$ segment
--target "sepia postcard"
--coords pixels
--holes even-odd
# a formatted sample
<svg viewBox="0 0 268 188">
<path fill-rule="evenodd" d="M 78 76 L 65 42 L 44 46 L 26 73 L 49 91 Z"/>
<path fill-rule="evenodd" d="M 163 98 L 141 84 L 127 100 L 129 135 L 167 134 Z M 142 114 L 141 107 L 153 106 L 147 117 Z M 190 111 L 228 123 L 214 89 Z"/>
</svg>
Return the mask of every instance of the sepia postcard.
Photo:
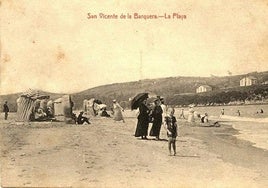
<svg viewBox="0 0 268 188">
<path fill-rule="evenodd" d="M 268 0 L 235 0 L 231 1 L 215 0 L 139 0 L 135 1 L 125 0 L 100 1 L 92 0 L 0 0 L 0 88 L 1 174 L 0 179 L 1 187 L 268 187 L 268 126 Z"/>
</svg>

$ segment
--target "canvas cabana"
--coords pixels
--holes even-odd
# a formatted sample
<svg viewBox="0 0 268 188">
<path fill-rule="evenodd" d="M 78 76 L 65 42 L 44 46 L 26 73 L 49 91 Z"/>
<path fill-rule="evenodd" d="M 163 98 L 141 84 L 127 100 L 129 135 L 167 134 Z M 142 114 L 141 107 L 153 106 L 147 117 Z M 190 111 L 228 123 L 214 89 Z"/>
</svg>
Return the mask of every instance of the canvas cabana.
<svg viewBox="0 0 268 188">
<path fill-rule="evenodd" d="M 16 120 L 19 121 L 31 121 L 35 120 L 35 111 L 38 105 L 39 105 L 40 108 L 41 102 L 42 101 L 44 101 L 50 98 L 49 97 L 48 95 L 40 95 L 38 91 L 30 89 L 29 89 L 20 96 L 17 100 L 17 116 Z M 42 102 L 42 103 L 43 108 L 46 102 Z"/>
<path fill-rule="evenodd" d="M 106 108 L 106 105 L 101 102 L 100 100 L 94 98 L 87 100 L 85 99 L 83 102 L 83 109 L 85 113 L 89 116 L 94 116 L 98 115 L 99 112 L 104 108 Z"/>
<path fill-rule="evenodd" d="M 95 115 L 93 108 L 94 102 L 95 99 L 94 98 L 87 100 L 85 99 L 83 102 L 83 111 L 84 111 L 86 115 L 92 116 L 96 116 Z"/>
<path fill-rule="evenodd" d="M 55 116 L 56 120 L 62 121 L 66 121 L 70 122 L 73 117 L 73 113 L 72 109 L 73 107 L 73 103 L 70 95 L 65 95 L 53 101 L 53 105 L 54 109 L 53 108 L 54 114 L 54 118 Z"/>
</svg>

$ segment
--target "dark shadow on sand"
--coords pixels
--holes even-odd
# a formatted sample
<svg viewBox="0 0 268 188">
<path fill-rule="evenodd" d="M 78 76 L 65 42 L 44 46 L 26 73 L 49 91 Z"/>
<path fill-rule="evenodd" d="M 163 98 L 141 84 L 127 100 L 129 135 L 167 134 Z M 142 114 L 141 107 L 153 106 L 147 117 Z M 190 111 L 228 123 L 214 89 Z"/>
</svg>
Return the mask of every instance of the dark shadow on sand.
<svg viewBox="0 0 268 188">
<path fill-rule="evenodd" d="M 200 156 L 190 155 L 176 155 L 173 157 L 181 157 L 194 158 L 200 158 Z"/>
<path fill-rule="evenodd" d="M 139 140 L 150 141 L 158 141 L 156 142 L 162 141 L 166 142 L 169 140 L 165 139 L 162 139 L 150 138 L 143 139 L 139 137 L 136 137 L 138 141 Z"/>
</svg>

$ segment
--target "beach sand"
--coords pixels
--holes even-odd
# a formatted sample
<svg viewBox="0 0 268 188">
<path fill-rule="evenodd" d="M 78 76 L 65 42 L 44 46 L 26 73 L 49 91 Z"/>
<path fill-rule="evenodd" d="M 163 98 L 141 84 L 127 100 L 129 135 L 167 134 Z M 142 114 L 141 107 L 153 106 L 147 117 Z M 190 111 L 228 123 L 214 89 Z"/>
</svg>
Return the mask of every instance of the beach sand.
<svg viewBox="0 0 268 188">
<path fill-rule="evenodd" d="M 142 140 L 133 136 L 136 125 L 136 118 L 131 116 L 126 117 L 126 123 L 115 122 L 111 119 L 99 118 L 93 118 L 90 125 L 69 125 L 62 122 L 44 122 L 18 123 L 14 122 L 14 114 L 10 114 L 10 120 L 4 121 L 1 113 L 1 187 L 35 187 L 39 186 L 46 187 L 266 187 L 268 183 L 268 151 L 254 147 L 253 143 L 234 137 L 238 132 L 227 122 L 219 128 L 191 126 L 184 121 L 179 121 L 179 136 L 177 140 L 177 156 L 169 156 L 168 152 L 165 129 L 161 129 L 161 142 L 149 137 L 149 140 Z"/>
</svg>

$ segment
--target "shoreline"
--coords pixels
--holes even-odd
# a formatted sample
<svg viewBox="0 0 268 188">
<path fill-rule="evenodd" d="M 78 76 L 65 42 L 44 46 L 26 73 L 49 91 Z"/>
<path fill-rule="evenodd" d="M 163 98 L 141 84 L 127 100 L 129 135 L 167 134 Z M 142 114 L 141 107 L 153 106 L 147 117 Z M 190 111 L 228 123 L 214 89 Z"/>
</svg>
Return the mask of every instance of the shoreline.
<svg viewBox="0 0 268 188">
<path fill-rule="evenodd" d="M 266 181 L 268 176 L 268 170 L 267 172 L 268 166 L 267 162 L 268 160 L 268 150 L 256 146 L 254 142 L 240 138 L 239 135 L 241 135 L 240 130 L 235 128 L 232 122 L 224 122 L 226 123 L 221 122 L 221 128 L 215 128 L 201 127 L 193 126 L 199 131 L 193 131 L 190 125 L 186 130 L 186 135 L 198 139 L 202 140 L 208 147 L 210 151 L 220 156 L 223 161 L 236 165 L 254 170 L 258 169 L 258 170 L 263 178 L 261 179 Z M 193 133 L 195 134 L 188 135 L 189 132 Z M 207 134 L 210 136 L 203 136 Z M 229 152 L 224 151 L 227 149 Z M 183 126 L 186 127 L 187 125 Z"/>
</svg>

